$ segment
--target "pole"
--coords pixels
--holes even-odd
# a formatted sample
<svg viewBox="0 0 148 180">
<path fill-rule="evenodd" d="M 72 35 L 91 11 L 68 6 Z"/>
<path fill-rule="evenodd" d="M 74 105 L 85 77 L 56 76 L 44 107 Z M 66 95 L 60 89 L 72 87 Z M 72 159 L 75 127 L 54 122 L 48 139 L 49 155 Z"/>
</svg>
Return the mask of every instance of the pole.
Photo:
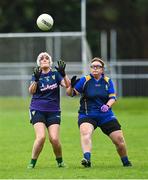
<svg viewBox="0 0 148 180">
<path fill-rule="evenodd" d="M 86 0 L 81 0 L 81 30 L 82 34 L 81 43 L 82 50 L 81 53 L 82 61 L 82 65 L 83 75 L 86 75 L 88 73 L 87 64 L 87 59 L 86 44 Z"/>
<path fill-rule="evenodd" d="M 113 74 L 115 78 L 114 81 L 116 85 L 117 88 L 118 86 L 117 91 L 117 93 L 119 97 L 122 97 L 123 96 L 122 87 L 122 79 L 117 79 L 116 75 L 117 73 L 121 74 L 122 73 L 122 69 L 121 68 L 123 67 L 119 66 L 119 67 L 117 66 L 118 69 L 116 70 L 117 54 L 117 34 L 116 30 L 112 29 L 110 33 L 110 44 L 111 42 L 110 47 L 110 62 L 113 62 L 114 66 L 112 67 L 113 71 Z"/>
<path fill-rule="evenodd" d="M 106 59 L 104 60 L 108 61 L 107 52 L 107 32 L 105 31 L 101 31 L 101 58 Z"/>
</svg>

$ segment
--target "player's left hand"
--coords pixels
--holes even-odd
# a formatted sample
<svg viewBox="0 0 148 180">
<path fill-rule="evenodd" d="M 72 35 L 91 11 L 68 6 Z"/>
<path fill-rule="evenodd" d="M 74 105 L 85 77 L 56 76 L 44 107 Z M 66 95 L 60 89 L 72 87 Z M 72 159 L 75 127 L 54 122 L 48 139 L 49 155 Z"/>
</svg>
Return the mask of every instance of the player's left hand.
<svg viewBox="0 0 148 180">
<path fill-rule="evenodd" d="M 101 106 L 101 111 L 103 112 L 107 112 L 109 110 L 109 106 L 104 104 L 104 105 Z"/>
<path fill-rule="evenodd" d="M 77 76 L 73 76 L 71 79 L 71 87 L 73 88 L 77 83 L 80 79 L 79 77 L 77 80 Z"/>
<path fill-rule="evenodd" d="M 66 64 L 63 60 L 59 60 L 58 63 L 58 67 L 55 66 L 55 69 L 60 73 L 62 77 L 65 77 L 66 73 L 65 72 Z"/>
</svg>

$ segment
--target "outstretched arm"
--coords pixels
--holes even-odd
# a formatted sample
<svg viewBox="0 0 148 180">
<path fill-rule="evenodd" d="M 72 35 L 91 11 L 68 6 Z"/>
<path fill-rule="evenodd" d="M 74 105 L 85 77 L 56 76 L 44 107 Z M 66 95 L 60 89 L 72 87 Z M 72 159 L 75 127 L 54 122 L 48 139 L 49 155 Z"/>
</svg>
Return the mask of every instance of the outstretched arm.
<svg viewBox="0 0 148 180">
<path fill-rule="evenodd" d="M 41 70 L 39 67 L 35 67 L 37 68 L 34 68 L 33 72 L 34 76 L 34 80 L 29 87 L 29 92 L 30 94 L 34 94 L 36 92 L 39 79 L 42 71 Z"/>
<path fill-rule="evenodd" d="M 78 90 L 77 92 L 76 89 L 74 87 L 80 79 L 77 79 L 77 76 L 73 76 L 71 79 L 71 86 L 66 89 L 66 92 L 68 96 L 74 96 L 79 94 Z"/>
<path fill-rule="evenodd" d="M 61 85 L 66 88 L 70 87 L 70 81 L 67 75 L 65 75 L 65 76 L 61 82 Z"/>
<path fill-rule="evenodd" d="M 29 92 L 30 94 L 34 94 L 36 92 L 37 88 L 37 82 L 33 81 L 29 87 Z"/>
<path fill-rule="evenodd" d="M 66 64 L 63 60 L 59 60 L 58 62 L 58 66 L 56 67 L 55 65 L 55 68 L 60 74 L 63 78 L 62 82 L 61 80 L 61 85 L 66 88 L 68 88 L 70 85 L 70 81 L 67 75 L 66 74 L 65 70 L 66 66 Z"/>
<path fill-rule="evenodd" d="M 72 96 L 73 90 L 73 88 L 71 86 L 66 89 L 66 93 L 68 96 Z"/>
</svg>

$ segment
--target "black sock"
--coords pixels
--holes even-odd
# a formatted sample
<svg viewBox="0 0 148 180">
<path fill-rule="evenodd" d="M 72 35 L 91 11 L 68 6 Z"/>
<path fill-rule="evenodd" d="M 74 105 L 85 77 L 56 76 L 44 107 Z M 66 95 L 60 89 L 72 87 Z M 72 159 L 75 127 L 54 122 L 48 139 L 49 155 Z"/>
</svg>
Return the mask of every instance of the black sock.
<svg viewBox="0 0 148 180">
<path fill-rule="evenodd" d="M 30 164 L 34 164 L 33 165 L 34 168 L 37 161 L 37 159 L 31 159 L 31 160 Z"/>
<path fill-rule="evenodd" d="M 56 159 L 57 163 L 62 163 L 63 161 L 62 157 L 57 157 Z"/>
</svg>

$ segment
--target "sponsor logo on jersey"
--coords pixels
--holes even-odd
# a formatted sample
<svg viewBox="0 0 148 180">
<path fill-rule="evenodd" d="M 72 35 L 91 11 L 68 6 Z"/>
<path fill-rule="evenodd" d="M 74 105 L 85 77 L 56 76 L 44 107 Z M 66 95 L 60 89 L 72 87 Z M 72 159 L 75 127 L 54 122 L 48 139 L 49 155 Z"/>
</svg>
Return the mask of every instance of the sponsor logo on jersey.
<svg viewBox="0 0 148 180">
<path fill-rule="evenodd" d="M 45 87 L 40 89 L 41 91 L 52 90 L 58 87 L 57 83 L 55 83 L 51 85 L 50 85 L 43 86 Z"/>
<path fill-rule="evenodd" d="M 100 87 L 102 85 L 100 84 L 95 84 L 96 87 Z"/>
</svg>

